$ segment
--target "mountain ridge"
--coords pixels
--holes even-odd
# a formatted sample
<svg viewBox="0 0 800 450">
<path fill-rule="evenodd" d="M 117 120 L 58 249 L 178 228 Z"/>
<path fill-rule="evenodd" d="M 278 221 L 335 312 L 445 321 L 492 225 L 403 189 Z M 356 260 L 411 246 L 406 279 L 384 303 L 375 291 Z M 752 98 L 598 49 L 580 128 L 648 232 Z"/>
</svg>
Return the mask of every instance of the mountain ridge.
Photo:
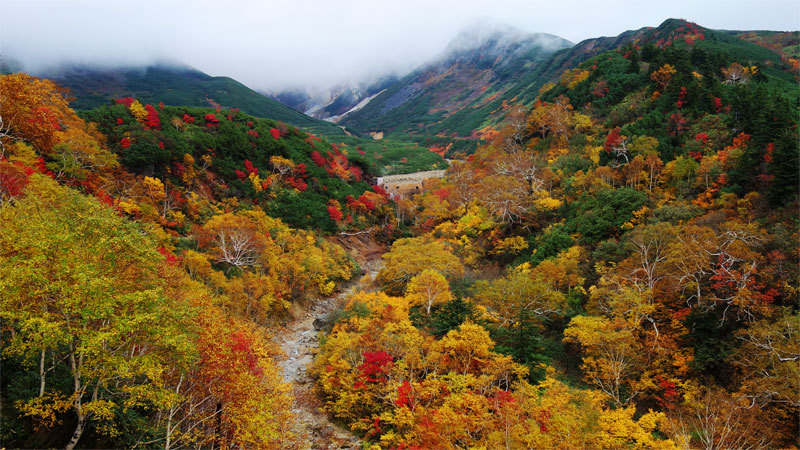
<svg viewBox="0 0 800 450">
<path fill-rule="evenodd" d="M 78 65 L 67 65 L 40 75 L 45 76 L 68 88 L 73 96 L 72 106 L 77 109 L 86 110 L 105 105 L 115 98 L 132 96 L 144 103 L 161 103 L 178 106 L 237 108 L 248 114 L 280 121 L 328 135 L 338 136 L 345 134 L 340 128 L 305 115 L 273 99 L 250 88 L 233 78 L 224 76 L 212 76 L 185 64 L 172 62 L 167 64 L 159 63 L 145 66 L 115 67 L 98 67 Z"/>
</svg>

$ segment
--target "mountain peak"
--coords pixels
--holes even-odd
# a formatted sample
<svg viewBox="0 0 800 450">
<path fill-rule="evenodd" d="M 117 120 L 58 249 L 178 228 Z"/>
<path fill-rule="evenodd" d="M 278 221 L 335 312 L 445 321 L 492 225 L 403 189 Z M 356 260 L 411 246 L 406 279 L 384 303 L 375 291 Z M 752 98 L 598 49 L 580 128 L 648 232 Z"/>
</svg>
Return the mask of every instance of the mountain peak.
<svg viewBox="0 0 800 450">
<path fill-rule="evenodd" d="M 442 55 L 443 59 L 466 52 L 478 50 L 495 54 L 504 54 L 513 53 L 520 49 L 526 49 L 535 46 L 554 51 L 574 45 L 572 42 L 554 35 L 543 33 L 528 33 L 505 23 L 481 21 L 462 29 L 448 45 Z"/>
</svg>

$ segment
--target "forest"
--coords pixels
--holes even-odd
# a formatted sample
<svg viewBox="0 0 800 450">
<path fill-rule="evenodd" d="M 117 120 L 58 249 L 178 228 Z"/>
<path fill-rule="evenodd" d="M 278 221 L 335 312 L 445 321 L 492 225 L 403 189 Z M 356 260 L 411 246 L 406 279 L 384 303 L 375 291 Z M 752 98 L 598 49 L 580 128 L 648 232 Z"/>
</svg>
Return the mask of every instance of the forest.
<svg viewBox="0 0 800 450">
<path fill-rule="evenodd" d="M 677 20 L 665 37 L 633 41 L 587 59 L 543 85 L 532 103 L 502 103 L 503 118 L 474 145 L 458 148 L 443 178 L 411 198 L 394 199 L 374 182 L 390 158 L 393 167 L 442 168 L 437 140 L 426 153 L 335 136 L 328 138 L 282 122 L 245 114 L 234 108 L 150 104 L 125 96 L 89 110 L 74 111 L 68 92 L 52 81 L 20 73 L 0 75 L 0 303 L 2 362 L 0 441 L 5 448 L 308 448 L 308 436 L 296 426 L 295 396 L 278 363 L 286 358 L 276 340 L 298 310 L 352 288 L 326 320 L 309 373 L 324 414 L 370 449 L 553 448 L 662 449 L 797 448 L 800 416 L 800 215 L 800 151 L 797 59 L 754 61 L 727 41 L 708 45 L 704 28 Z M 373 278 L 335 237 L 359 234 L 383 249 L 380 270 Z M 422 155 L 409 163 L 404 154 Z"/>
</svg>

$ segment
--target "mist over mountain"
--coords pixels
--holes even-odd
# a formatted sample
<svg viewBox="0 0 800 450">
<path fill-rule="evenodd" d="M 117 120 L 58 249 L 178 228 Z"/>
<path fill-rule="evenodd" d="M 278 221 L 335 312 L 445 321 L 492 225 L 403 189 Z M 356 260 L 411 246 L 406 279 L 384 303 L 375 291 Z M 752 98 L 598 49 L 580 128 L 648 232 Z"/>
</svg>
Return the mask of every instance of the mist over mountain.
<svg viewBox="0 0 800 450">
<path fill-rule="evenodd" d="M 559 37 L 542 33 L 526 33 L 507 25 L 479 24 L 460 32 L 441 53 L 392 85 L 365 106 L 342 119 L 342 123 L 362 131 L 395 131 L 400 130 L 432 134 L 457 132 L 460 136 L 469 136 L 482 125 L 491 112 L 498 110 L 495 101 L 515 86 L 524 75 L 534 70 L 549 56 L 559 50 L 572 47 L 574 43 Z"/>
<path fill-rule="evenodd" d="M 89 109 L 109 104 L 114 99 L 131 96 L 144 103 L 206 107 L 216 107 L 237 108 L 246 113 L 316 130 L 329 135 L 342 134 L 341 129 L 302 114 L 269 97 L 262 94 L 229 77 L 213 77 L 190 66 L 176 61 L 166 61 L 148 66 L 124 66 L 108 67 L 93 65 L 64 65 L 37 74 L 54 80 L 69 90 L 74 99 L 71 105 L 77 109 Z"/>
<path fill-rule="evenodd" d="M 496 71 L 514 64 L 517 58 L 524 58 L 526 53 L 534 49 L 536 54 L 542 54 L 573 46 L 571 42 L 559 37 L 544 33 L 527 33 L 507 24 L 486 20 L 476 22 L 460 31 L 447 45 L 443 50 L 411 72 L 397 75 L 376 76 L 368 76 L 360 80 L 343 82 L 321 91 L 307 87 L 275 92 L 270 94 L 274 98 L 291 107 L 313 117 L 337 122 L 346 120 L 348 116 L 365 107 L 384 91 L 399 90 L 400 94 L 391 101 L 395 102 L 412 92 L 407 89 L 399 88 L 403 79 L 411 73 L 425 72 L 428 77 L 434 78 L 458 67 L 467 70 L 492 68 Z M 471 75 L 464 73 L 461 80 L 468 85 L 476 80 L 466 81 Z M 530 58 L 536 58 L 536 55 L 529 55 Z"/>
<path fill-rule="evenodd" d="M 277 92 L 267 94 L 288 106 L 307 115 L 320 119 L 336 122 L 343 116 L 364 100 L 379 93 L 394 83 L 400 78 L 393 74 L 377 77 L 370 77 L 365 80 L 343 82 L 324 90 L 308 88 L 298 88 L 291 90 Z"/>
</svg>

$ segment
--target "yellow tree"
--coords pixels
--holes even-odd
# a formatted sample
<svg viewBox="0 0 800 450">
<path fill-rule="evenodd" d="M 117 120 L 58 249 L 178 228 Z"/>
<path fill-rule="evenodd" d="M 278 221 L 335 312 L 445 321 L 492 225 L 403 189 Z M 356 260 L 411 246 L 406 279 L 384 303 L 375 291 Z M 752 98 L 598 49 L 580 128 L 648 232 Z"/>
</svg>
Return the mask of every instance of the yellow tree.
<svg viewBox="0 0 800 450">
<path fill-rule="evenodd" d="M 406 285 L 411 278 L 427 269 L 435 270 L 447 278 L 458 278 L 463 276 L 464 270 L 462 263 L 442 242 L 425 237 L 403 238 L 394 242 L 389 252 L 383 254 L 384 267 L 378 275 L 378 279 L 386 288 L 387 292 L 400 294 L 405 291 Z"/>
<path fill-rule="evenodd" d="M 446 278 L 434 269 L 425 269 L 420 274 L 413 277 L 409 282 L 406 290 L 406 294 L 411 300 L 411 304 L 421 304 L 425 306 L 426 314 L 430 315 L 432 306 L 444 303 L 452 299 L 452 294 Z"/>
<path fill-rule="evenodd" d="M 23 198 L 0 207 L 0 286 L 0 312 L 5 326 L 14 330 L 11 341 L 4 345 L 4 353 L 21 356 L 51 354 L 47 361 L 56 361 L 72 379 L 65 393 L 59 388 L 49 389 L 44 377 L 51 369 L 43 357 L 39 359 L 39 396 L 21 405 L 23 414 L 52 423 L 56 413 L 72 409 L 77 420 L 67 448 L 75 448 L 91 419 L 101 434 L 113 436 L 119 432 L 114 427 L 116 413 L 132 400 L 142 405 L 155 405 L 166 395 L 161 385 L 162 378 L 172 363 L 181 360 L 191 350 L 184 345 L 190 338 L 186 321 L 192 315 L 187 305 L 165 296 L 159 266 L 166 262 L 156 250 L 156 244 L 133 223 L 126 221 L 94 199 L 60 186 L 45 176 L 33 175 Z"/>
<path fill-rule="evenodd" d="M 523 316 L 533 315 L 542 318 L 559 315 L 563 312 L 566 305 L 566 299 L 564 294 L 554 289 L 552 284 L 541 275 L 532 273 L 529 263 L 524 263 L 510 271 L 505 277 L 490 281 L 477 281 L 475 288 L 475 298 L 478 303 L 488 308 L 492 314 L 496 314 L 503 324 L 509 324 Z"/>
<path fill-rule="evenodd" d="M 575 316 L 564 332 L 564 342 L 580 344 L 584 354 L 582 368 L 586 379 L 608 396 L 615 406 L 619 407 L 627 405 L 641 391 L 637 385 L 638 376 L 643 368 L 643 354 L 637 340 L 626 322 L 620 319 L 609 319 L 597 316 Z"/>
</svg>

